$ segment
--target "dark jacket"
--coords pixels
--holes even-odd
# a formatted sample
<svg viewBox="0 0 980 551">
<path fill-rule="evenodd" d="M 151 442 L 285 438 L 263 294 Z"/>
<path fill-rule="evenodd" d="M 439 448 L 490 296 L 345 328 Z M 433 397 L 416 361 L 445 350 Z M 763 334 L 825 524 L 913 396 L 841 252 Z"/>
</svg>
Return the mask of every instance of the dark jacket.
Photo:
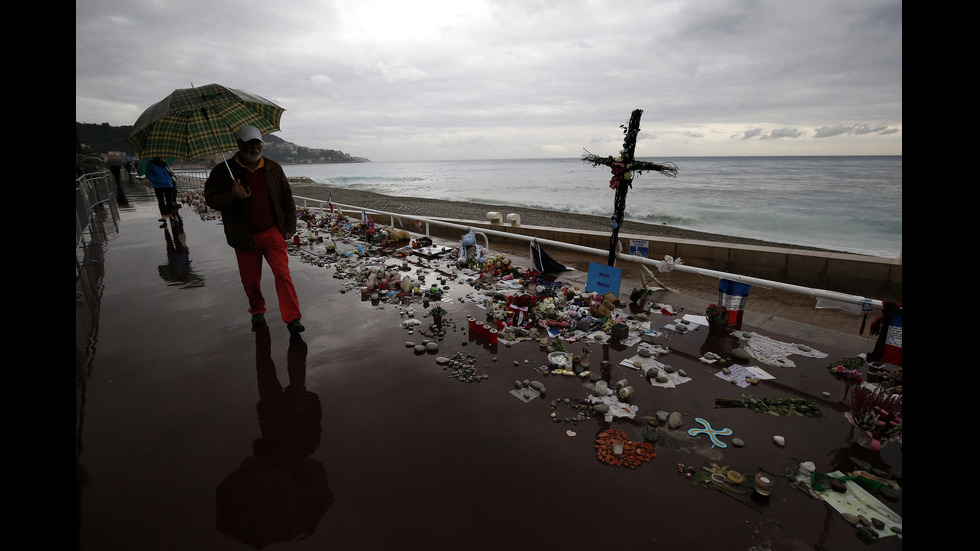
<svg viewBox="0 0 980 551">
<path fill-rule="evenodd" d="M 231 192 L 234 181 L 229 173 L 229 165 L 236 178 L 245 184 L 245 169 L 236 161 L 237 155 L 226 164 L 223 162 L 213 167 L 205 184 L 204 193 L 205 201 L 208 206 L 221 212 L 226 239 L 229 245 L 238 250 L 251 250 L 254 246 L 247 208 L 248 197 L 241 200 L 235 199 Z M 296 232 L 296 210 L 291 188 L 280 164 L 265 157 L 263 169 L 271 200 L 277 225 L 284 238 Z"/>
</svg>

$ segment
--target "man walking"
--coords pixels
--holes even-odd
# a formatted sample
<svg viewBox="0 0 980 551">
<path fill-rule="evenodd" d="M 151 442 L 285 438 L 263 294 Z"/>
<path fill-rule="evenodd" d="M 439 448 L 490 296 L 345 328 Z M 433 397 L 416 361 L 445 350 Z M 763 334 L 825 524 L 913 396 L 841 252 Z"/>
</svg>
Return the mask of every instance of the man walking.
<svg viewBox="0 0 980 551">
<path fill-rule="evenodd" d="M 241 280 L 248 300 L 253 330 L 266 325 L 265 317 L 266 307 L 260 284 L 263 257 L 272 270 L 282 318 L 291 334 L 295 335 L 305 330 L 300 321 L 301 317 L 297 295 L 290 275 L 286 242 L 296 232 L 296 210 L 291 188 L 280 164 L 262 156 L 263 141 L 261 133 L 255 126 L 245 125 L 237 133 L 238 151 L 230 162 L 217 165 L 211 171 L 205 185 L 204 196 L 208 206 L 221 212 L 227 243 L 235 249 Z"/>
</svg>

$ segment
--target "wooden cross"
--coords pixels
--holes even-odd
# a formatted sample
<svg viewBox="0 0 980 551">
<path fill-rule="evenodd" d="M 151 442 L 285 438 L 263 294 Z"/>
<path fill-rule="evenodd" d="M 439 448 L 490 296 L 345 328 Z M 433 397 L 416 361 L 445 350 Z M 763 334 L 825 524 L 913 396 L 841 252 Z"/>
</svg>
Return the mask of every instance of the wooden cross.
<svg viewBox="0 0 980 551">
<path fill-rule="evenodd" d="M 676 177 L 678 170 L 674 163 L 660 164 L 635 160 L 634 154 L 636 138 L 639 131 L 639 122 L 643 112 L 640 108 L 632 112 L 628 126 L 621 126 L 624 130 L 625 137 L 623 149 L 620 156 L 616 158 L 612 156 L 602 157 L 587 152 L 580 159 L 585 162 L 589 162 L 594 166 L 602 165 L 611 167 L 613 176 L 610 181 L 610 188 L 615 189 L 614 214 L 609 248 L 608 265 L 613 267 L 615 263 L 619 231 L 622 226 L 628 189 L 632 187 L 633 174 L 639 175 L 644 171 L 655 171 L 670 177 Z"/>
</svg>

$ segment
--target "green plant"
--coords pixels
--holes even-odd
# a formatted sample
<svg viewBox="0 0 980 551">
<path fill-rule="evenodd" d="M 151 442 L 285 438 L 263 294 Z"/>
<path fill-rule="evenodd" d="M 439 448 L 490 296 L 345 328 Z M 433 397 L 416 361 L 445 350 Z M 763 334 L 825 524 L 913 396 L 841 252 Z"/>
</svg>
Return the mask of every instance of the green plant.
<svg viewBox="0 0 980 551">
<path fill-rule="evenodd" d="M 429 314 L 433 317 L 441 317 L 443 316 L 448 312 L 442 307 L 438 305 L 429 310 Z"/>
</svg>

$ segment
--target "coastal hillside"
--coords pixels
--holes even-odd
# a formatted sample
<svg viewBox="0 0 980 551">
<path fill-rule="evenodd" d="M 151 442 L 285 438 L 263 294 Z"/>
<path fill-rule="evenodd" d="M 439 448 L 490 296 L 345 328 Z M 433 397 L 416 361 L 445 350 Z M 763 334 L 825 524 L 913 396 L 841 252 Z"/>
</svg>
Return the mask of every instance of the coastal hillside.
<svg viewBox="0 0 980 551">
<path fill-rule="evenodd" d="M 135 149 L 128 143 L 127 138 L 133 130 L 133 126 L 111 126 L 106 123 L 97 124 L 76 122 L 76 154 L 104 156 L 111 152 L 124 152 L 136 157 Z M 315 164 L 369 162 L 369 159 L 354 156 L 339 150 L 309 148 L 283 140 L 273 133 L 264 138 L 267 143 L 264 149 L 265 155 L 283 164 Z"/>
</svg>

